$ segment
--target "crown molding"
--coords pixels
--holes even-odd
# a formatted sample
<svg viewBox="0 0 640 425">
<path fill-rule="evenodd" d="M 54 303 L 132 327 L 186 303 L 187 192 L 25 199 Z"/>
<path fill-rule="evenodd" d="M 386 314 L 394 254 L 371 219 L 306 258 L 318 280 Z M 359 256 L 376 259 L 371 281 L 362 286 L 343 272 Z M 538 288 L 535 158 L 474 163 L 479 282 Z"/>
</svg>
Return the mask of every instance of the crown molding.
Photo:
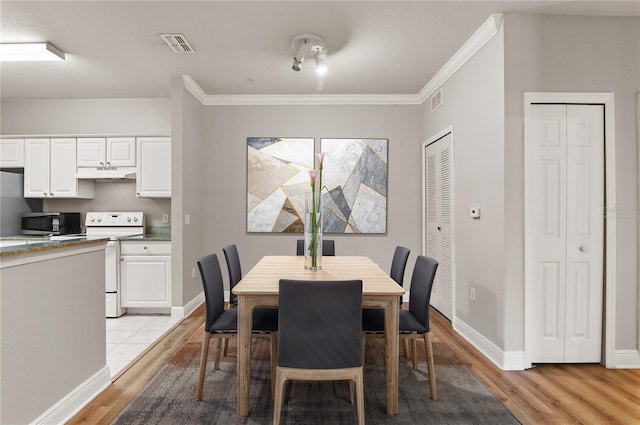
<svg viewBox="0 0 640 425">
<path fill-rule="evenodd" d="M 394 95 L 372 94 L 370 95 L 207 95 L 204 100 L 203 105 L 211 106 L 215 105 L 240 106 L 252 105 L 261 106 L 294 105 L 303 105 L 307 106 L 312 105 L 417 105 L 421 103 L 415 94 L 406 95 Z"/>
<path fill-rule="evenodd" d="M 417 94 L 329 95 L 207 95 L 190 75 L 182 75 L 185 87 L 203 106 L 288 106 L 295 105 L 300 106 L 323 105 L 421 105 L 482 47 L 499 32 L 503 19 L 503 14 L 492 14 L 435 75 Z"/>
<path fill-rule="evenodd" d="M 470 59 L 490 40 L 498 33 L 503 21 L 503 14 L 492 14 L 435 75 L 424 87 L 417 95 L 422 104 L 425 101 L 455 73 L 459 69 Z"/>
</svg>

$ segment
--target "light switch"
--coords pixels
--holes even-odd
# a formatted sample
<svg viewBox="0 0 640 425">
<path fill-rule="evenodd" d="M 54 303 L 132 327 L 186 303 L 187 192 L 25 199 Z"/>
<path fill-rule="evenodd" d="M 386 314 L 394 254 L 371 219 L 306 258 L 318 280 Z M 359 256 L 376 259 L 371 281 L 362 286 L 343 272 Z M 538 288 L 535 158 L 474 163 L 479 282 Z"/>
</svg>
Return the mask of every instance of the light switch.
<svg viewBox="0 0 640 425">
<path fill-rule="evenodd" d="M 475 219 L 479 219 L 481 215 L 480 214 L 480 207 L 472 207 L 470 210 L 470 216 Z"/>
<path fill-rule="evenodd" d="M 190 214 L 185 214 L 185 225 L 190 225 Z"/>
</svg>

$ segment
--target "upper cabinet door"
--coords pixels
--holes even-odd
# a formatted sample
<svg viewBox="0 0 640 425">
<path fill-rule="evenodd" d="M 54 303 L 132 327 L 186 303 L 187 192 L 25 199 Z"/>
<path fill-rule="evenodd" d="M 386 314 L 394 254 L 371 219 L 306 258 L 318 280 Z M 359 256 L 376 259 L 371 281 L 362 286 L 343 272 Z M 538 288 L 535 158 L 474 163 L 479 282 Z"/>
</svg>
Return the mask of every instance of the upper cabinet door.
<svg viewBox="0 0 640 425">
<path fill-rule="evenodd" d="M 77 138 L 77 166 L 82 167 L 106 167 L 106 138 Z"/>
<path fill-rule="evenodd" d="M 42 139 L 25 139 L 25 159 L 24 182 L 24 196 L 28 198 L 46 198 L 52 196 L 50 192 L 50 138 Z"/>
<path fill-rule="evenodd" d="M 75 177 L 76 169 L 76 138 L 60 138 L 58 139 L 51 139 L 50 146 L 50 192 L 52 197 L 74 198 L 78 196 L 78 181 Z"/>
<path fill-rule="evenodd" d="M 167 197 L 171 197 L 171 145 L 170 138 L 166 137 L 145 137 L 137 139 L 136 193 L 138 197 L 149 197 L 154 198 Z"/>
<path fill-rule="evenodd" d="M 128 166 L 132 167 L 136 166 L 136 141 L 134 137 L 124 137 L 122 138 L 107 138 L 106 143 L 106 151 L 107 165 L 114 167 Z"/>
<path fill-rule="evenodd" d="M 0 139 L 0 168 L 20 168 L 24 167 L 24 139 Z"/>
</svg>

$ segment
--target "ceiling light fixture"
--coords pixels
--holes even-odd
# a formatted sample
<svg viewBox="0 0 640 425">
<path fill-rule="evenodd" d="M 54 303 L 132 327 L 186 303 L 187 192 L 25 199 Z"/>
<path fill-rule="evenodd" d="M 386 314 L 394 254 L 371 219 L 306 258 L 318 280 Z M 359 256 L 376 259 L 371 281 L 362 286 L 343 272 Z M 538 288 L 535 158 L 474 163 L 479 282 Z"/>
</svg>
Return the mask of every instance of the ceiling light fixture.
<svg viewBox="0 0 640 425">
<path fill-rule="evenodd" d="M 65 53 L 48 42 L 29 42 L 27 43 L 0 43 L 0 61 L 65 61 Z"/>
<path fill-rule="evenodd" d="M 302 34 L 293 38 L 291 42 L 291 48 L 294 53 L 292 69 L 297 72 L 301 70 L 304 59 L 309 56 L 315 56 L 316 64 L 316 72 L 321 75 L 325 74 L 327 70 L 326 60 L 327 54 L 325 47 L 325 43 L 323 38 L 319 36 L 311 34 Z"/>
</svg>

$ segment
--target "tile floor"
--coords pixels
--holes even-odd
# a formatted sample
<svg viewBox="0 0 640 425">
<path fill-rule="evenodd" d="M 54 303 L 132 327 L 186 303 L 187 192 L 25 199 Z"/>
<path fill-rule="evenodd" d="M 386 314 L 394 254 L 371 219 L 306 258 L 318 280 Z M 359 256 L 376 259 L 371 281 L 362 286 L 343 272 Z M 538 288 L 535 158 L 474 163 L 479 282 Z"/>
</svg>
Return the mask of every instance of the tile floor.
<svg viewBox="0 0 640 425">
<path fill-rule="evenodd" d="M 132 315 L 126 314 L 118 318 L 110 318 L 106 319 L 106 333 L 107 363 L 110 368 L 111 377 L 115 376 L 143 351 L 178 322 L 180 319 L 173 319 L 167 315 Z"/>
</svg>

